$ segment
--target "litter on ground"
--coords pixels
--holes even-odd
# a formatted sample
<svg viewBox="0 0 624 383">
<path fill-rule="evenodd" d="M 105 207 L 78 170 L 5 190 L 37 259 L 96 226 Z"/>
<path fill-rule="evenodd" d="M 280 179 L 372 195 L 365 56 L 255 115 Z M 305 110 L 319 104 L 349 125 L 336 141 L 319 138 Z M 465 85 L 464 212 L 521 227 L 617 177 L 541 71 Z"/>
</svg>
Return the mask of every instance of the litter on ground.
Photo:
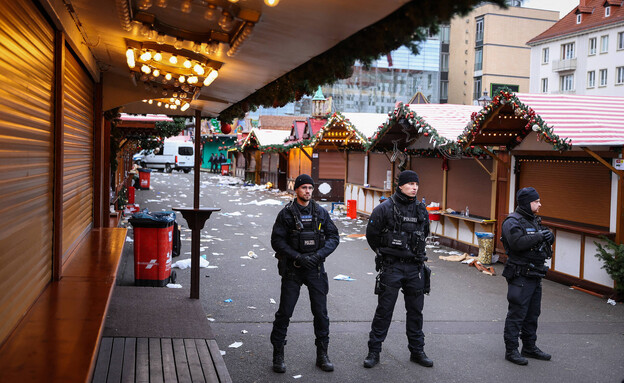
<svg viewBox="0 0 624 383">
<path fill-rule="evenodd" d="M 227 347 L 232 348 L 239 348 L 244 343 L 240 342 L 235 342 L 231 344 Z"/>
<path fill-rule="evenodd" d="M 182 288 L 182 285 L 180 284 L 176 284 L 170 283 L 165 286 L 168 288 Z"/>
<path fill-rule="evenodd" d="M 189 258 L 190 259 L 179 260 L 171 265 L 172 268 L 186 269 L 191 267 L 191 259 Z M 200 268 L 209 268 L 209 262 L 205 259 L 201 257 L 200 256 L 199 262 L 200 260 Z"/>
<path fill-rule="evenodd" d="M 349 281 L 353 281 L 356 279 L 354 279 L 349 276 L 341 274 L 337 274 L 333 279 L 336 280 Z"/>
</svg>

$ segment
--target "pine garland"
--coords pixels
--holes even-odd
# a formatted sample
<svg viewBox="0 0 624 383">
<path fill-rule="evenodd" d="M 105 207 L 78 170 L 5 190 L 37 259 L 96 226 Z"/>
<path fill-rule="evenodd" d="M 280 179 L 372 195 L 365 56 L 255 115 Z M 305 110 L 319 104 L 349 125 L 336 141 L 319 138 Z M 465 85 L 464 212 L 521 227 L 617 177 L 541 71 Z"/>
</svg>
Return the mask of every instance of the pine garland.
<svg viewBox="0 0 624 383">
<path fill-rule="evenodd" d="M 571 139 L 567 138 L 561 138 L 555 134 L 552 127 L 547 125 L 539 115 L 530 107 L 522 103 L 514 93 L 508 88 L 502 88 L 493 98 L 489 105 L 479 112 L 473 113 L 471 117 L 472 122 L 467 126 L 462 134 L 458 137 L 457 142 L 461 145 L 466 145 L 480 133 L 483 128 L 482 123 L 487 120 L 494 111 L 506 105 L 511 105 L 516 116 L 520 116 L 527 122 L 523 130 L 520 135 L 516 137 L 516 142 L 507 145 L 507 150 L 510 150 L 521 142 L 531 131 L 535 131 L 540 139 L 548 143 L 552 144 L 554 150 L 563 151 L 572 149 Z"/>
</svg>

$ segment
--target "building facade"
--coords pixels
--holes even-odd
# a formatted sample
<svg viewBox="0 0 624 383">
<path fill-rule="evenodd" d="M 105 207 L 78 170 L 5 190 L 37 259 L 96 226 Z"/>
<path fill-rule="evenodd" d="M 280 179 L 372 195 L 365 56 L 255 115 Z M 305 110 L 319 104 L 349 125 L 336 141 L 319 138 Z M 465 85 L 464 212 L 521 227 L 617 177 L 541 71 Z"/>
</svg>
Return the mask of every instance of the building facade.
<svg viewBox="0 0 624 383">
<path fill-rule="evenodd" d="M 578 6 L 553 26 L 527 43 L 531 48 L 531 70 L 530 93 L 554 93 L 588 95 L 619 96 L 624 95 L 624 4 L 620 1 L 581 0 Z"/>
<path fill-rule="evenodd" d="M 495 5 L 486 3 L 465 16 L 451 19 L 448 80 L 448 102 L 455 104 L 475 104 L 485 91 L 491 94 L 501 87 L 508 86 L 512 91 L 529 92 L 529 86 L 531 48 L 526 45 L 526 36 L 534 36 L 553 26 L 558 21 L 558 12 L 510 6 L 506 11 Z"/>
</svg>

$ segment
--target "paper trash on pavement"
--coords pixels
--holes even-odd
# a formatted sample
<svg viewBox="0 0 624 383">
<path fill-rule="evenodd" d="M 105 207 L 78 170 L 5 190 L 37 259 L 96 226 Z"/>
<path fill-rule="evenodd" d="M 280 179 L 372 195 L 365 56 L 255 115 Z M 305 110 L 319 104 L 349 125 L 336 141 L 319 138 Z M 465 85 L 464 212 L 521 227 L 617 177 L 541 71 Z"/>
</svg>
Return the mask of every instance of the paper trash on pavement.
<svg viewBox="0 0 624 383">
<path fill-rule="evenodd" d="M 276 301 L 272 298 L 270 298 L 270 303 L 272 304 L 276 304 Z"/>
<path fill-rule="evenodd" d="M 241 330 L 242 335 L 243 334 L 247 334 L 249 332 L 246 330 Z"/>
<path fill-rule="evenodd" d="M 170 283 L 166 285 L 166 287 L 171 288 L 182 288 L 182 285 L 180 284 L 176 284 Z"/>
<path fill-rule="evenodd" d="M 179 260 L 171 265 L 172 268 L 186 269 L 191 267 L 191 259 L 189 258 L 190 259 Z M 201 257 L 200 258 L 200 268 L 208 268 L 209 266 L 209 262 L 205 259 Z"/>
<path fill-rule="evenodd" d="M 337 280 L 349 281 L 353 281 L 356 279 L 354 279 L 349 276 L 341 274 L 338 274 L 332 279 Z"/>
<path fill-rule="evenodd" d="M 243 345 L 243 342 L 235 342 L 231 344 L 227 347 L 232 348 L 238 348 Z"/>
<path fill-rule="evenodd" d="M 609 298 L 607 301 L 608 304 L 616 306 L 614 305 L 616 305 L 616 301 L 612 299 Z"/>
</svg>

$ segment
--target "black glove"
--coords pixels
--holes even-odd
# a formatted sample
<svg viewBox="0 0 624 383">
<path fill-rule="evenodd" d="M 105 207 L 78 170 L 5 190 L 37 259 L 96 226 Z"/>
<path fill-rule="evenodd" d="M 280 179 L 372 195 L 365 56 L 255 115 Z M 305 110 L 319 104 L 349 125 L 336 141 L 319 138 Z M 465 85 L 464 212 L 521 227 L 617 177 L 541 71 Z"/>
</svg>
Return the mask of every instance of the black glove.
<svg viewBox="0 0 624 383">
<path fill-rule="evenodd" d="M 316 253 L 306 253 L 301 255 L 301 257 L 302 258 L 298 259 L 298 262 L 304 269 L 309 270 L 316 268 L 319 264 L 320 258 Z"/>
<path fill-rule="evenodd" d="M 544 240 L 545 241 L 550 244 L 552 244 L 554 241 L 554 236 L 551 231 L 547 229 L 544 229 L 540 231 Z"/>
</svg>

